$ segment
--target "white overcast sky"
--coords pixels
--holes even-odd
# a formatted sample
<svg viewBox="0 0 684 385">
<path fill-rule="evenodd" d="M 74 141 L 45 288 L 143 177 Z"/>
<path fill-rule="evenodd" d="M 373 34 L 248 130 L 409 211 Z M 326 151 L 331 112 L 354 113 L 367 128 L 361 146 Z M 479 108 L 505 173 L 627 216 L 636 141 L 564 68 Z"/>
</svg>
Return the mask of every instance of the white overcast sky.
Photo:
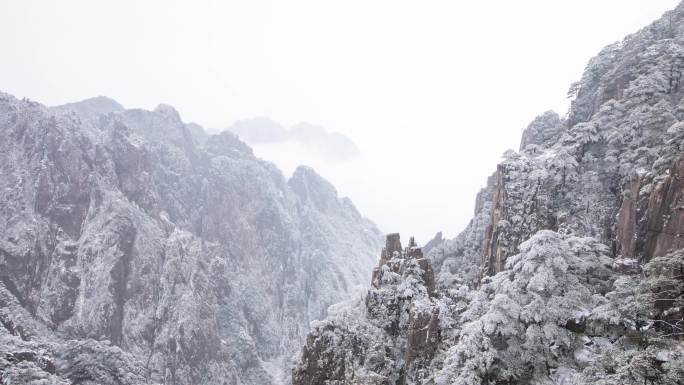
<svg viewBox="0 0 684 385">
<path fill-rule="evenodd" d="M 587 61 L 603 47 L 648 24 L 679 2 L 674 0 L 502 0 L 498 1 L 376 0 L 113 1 L 0 1 L 0 90 L 53 106 L 98 95 L 110 96 L 127 107 L 152 108 L 163 101 L 176 107 L 185 121 L 193 121 L 210 128 L 225 128 L 235 120 L 263 116 L 290 125 L 304 120 L 347 135 L 358 145 L 361 155 L 353 161 L 330 165 L 291 145 L 256 147 L 257 155 L 276 162 L 288 175 L 299 162 L 312 165 L 386 232 L 414 233 L 423 244 L 439 229 L 453 237 L 471 218 L 476 194 L 506 149 L 517 148 L 522 129 L 537 115 L 551 108 L 565 114 L 568 104 L 565 95 L 571 82 L 578 80 Z"/>
</svg>

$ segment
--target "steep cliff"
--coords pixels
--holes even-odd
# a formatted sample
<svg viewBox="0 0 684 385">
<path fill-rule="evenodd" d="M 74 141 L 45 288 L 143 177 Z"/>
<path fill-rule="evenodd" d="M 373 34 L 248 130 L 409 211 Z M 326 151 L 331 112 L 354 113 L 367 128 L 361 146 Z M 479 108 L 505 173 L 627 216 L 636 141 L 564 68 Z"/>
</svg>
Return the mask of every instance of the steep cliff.
<svg viewBox="0 0 684 385">
<path fill-rule="evenodd" d="M 571 86 L 572 105 L 565 119 L 550 111 L 536 118 L 523 133 L 519 152 L 508 151 L 476 200 L 474 217 L 464 231 L 452 240 L 429 243 L 428 266 L 421 266 L 421 271 L 435 270 L 434 286 L 418 273 L 412 275 L 396 269 L 394 259 L 409 260 L 407 252 L 397 254 L 389 241 L 365 298 L 314 327 L 293 373 L 294 384 L 649 384 L 683 384 L 684 372 L 684 261 L 682 257 L 684 245 L 684 90 L 680 84 L 684 63 L 684 3 L 649 26 L 600 52 L 587 66 L 581 80 Z M 384 285 L 384 271 L 393 272 L 390 289 Z M 413 348 L 411 334 L 421 330 L 418 347 Z M 413 285 L 408 296 L 403 288 Z M 412 317 L 419 308 L 422 316 Z"/>
<path fill-rule="evenodd" d="M 108 98 L 98 98 L 54 108 L 0 93 L 0 360 L 0 383 L 21 384 L 46 380 L 50 383 L 133 384 L 146 383 L 185 384 L 262 384 L 288 382 L 291 356 L 304 339 L 311 321 L 325 317 L 328 306 L 347 298 L 368 281 L 382 237 L 374 225 L 359 214 L 348 199 L 338 197 L 335 188 L 309 168 L 300 167 L 288 181 L 274 165 L 256 158 L 250 148 L 229 132 L 207 136 L 198 125 L 184 123 L 175 109 L 162 104 L 153 111 L 127 110 Z"/>
</svg>

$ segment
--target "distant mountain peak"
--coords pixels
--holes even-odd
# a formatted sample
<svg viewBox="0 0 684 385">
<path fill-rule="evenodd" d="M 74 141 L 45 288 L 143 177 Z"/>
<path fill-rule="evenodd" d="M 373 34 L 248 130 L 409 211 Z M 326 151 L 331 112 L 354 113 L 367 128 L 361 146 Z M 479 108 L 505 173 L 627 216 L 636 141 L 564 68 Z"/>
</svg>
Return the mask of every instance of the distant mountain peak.
<svg viewBox="0 0 684 385">
<path fill-rule="evenodd" d="M 173 121 L 180 122 L 182 121 L 179 113 L 173 106 L 166 104 L 159 104 L 153 111 L 158 114 L 162 115 L 168 118 Z"/>
<path fill-rule="evenodd" d="M 91 119 L 98 117 L 96 116 L 104 115 L 115 112 L 120 112 L 124 110 L 123 106 L 115 100 L 105 96 L 96 96 L 98 97 L 88 98 L 80 101 L 53 107 L 54 109 L 62 111 L 73 111 L 84 117 Z"/>
</svg>

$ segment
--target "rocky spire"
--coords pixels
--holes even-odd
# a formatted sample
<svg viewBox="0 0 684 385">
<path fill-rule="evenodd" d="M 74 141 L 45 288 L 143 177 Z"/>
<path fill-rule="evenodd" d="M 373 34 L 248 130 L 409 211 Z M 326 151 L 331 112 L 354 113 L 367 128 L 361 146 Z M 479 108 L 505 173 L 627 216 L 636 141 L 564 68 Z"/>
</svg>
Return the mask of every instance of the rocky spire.
<svg viewBox="0 0 684 385">
<path fill-rule="evenodd" d="M 420 275 L 427 288 L 429 293 L 433 293 L 435 288 L 434 274 L 429 260 L 423 256 L 422 250 L 417 244 L 414 237 L 411 237 L 407 247 L 403 250 L 400 240 L 400 234 L 396 233 L 386 234 L 386 245 L 382 251 L 378 266 L 373 270 L 372 285 L 377 288 L 381 286 L 382 277 L 385 266 L 389 267 L 389 270 L 397 273 L 401 273 L 403 268 L 407 265 L 408 260 L 414 260 L 420 268 L 422 272 Z"/>
</svg>

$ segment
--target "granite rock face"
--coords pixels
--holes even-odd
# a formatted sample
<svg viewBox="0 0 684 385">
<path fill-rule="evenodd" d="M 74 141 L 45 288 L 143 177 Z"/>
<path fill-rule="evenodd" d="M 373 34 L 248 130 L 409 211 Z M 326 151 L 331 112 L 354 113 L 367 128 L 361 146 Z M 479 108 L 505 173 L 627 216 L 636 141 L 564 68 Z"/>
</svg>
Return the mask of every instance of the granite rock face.
<svg viewBox="0 0 684 385">
<path fill-rule="evenodd" d="M 229 132 L 207 136 L 198 125 L 184 123 L 175 109 L 162 104 L 153 111 L 125 109 L 110 99 L 100 98 L 53 108 L 0 93 L 0 291 L 2 295 L 0 338 L 0 383 L 39 383 L 43 377 L 50 383 L 136 384 L 141 383 L 190 384 L 262 384 L 288 382 L 291 356 L 304 340 L 311 321 L 325 317 L 328 306 L 350 297 L 368 281 L 381 240 L 378 230 L 326 181 L 309 168 L 299 168 L 288 181 L 274 165 L 256 158 L 250 148 Z"/>
<path fill-rule="evenodd" d="M 684 91 L 680 84 L 684 67 L 684 3 L 644 29 L 606 48 L 590 61 L 580 81 L 570 86 L 571 108 L 565 119 L 550 111 L 538 116 L 523 133 L 519 152 L 509 150 L 476 199 L 474 216 L 468 225 L 455 239 L 429 241 L 427 258 L 410 259 L 414 246 L 401 252 L 396 234 L 389 235 L 367 295 L 314 326 L 292 375 L 294 384 L 590 384 L 613 385 L 629 383 L 679 384 L 684 376 L 684 350 L 680 341 L 684 331 L 684 216 Z M 415 270 L 406 269 L 405 261 L 413 261 Z"/>
</svg>

